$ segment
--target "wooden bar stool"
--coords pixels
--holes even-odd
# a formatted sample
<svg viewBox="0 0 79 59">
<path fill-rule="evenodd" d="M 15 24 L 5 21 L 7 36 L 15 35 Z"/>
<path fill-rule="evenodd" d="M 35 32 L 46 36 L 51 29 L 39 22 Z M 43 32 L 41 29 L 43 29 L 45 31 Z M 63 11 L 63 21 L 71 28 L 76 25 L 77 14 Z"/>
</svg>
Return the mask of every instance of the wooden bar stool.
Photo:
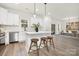
<svg viewBox="0 0 79 59">
<path fill-rule="evenodd" d="M 39 48 L 42 47 L 42 43 L 44 46 L 45 47 L 47 48 L 47 51 L 49 51 L 47 43 L 47 39 L 48 38 L 44 37 L 39 38 L 41 39 L 40 43 Z"/>
<path fill-rule="evenodd" d="M 54 49 L 55 47 L 53 39 L 53 36 L 47 36 L 47 42 L 49 42 L 51 46 L 52 44 Z"/>
<path fill-rule="evenodd" d="M 32 47 L 36 47 L 36 51 L 37 53 L 35 54 L 39 55 L 38 43 L 36 43 L 40 40 L 37 38 L 32 38 L 31 40 L 30 49 L 29 47 L 29 52 L 28 52 L 29 54 L 31 49 L 33 51 Z"/>
</svg>

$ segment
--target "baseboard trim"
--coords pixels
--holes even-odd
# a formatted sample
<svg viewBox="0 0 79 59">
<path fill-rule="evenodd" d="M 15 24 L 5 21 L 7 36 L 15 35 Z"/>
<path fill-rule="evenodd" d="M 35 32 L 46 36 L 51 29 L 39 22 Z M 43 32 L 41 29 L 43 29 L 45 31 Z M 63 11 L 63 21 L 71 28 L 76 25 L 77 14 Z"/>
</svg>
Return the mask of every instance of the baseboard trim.
<svg viewBox="0 0 79 59">
<path fill-rule="evenodd" d="M 13 41 L 15 42 L 10 42 L 10 44 L 14 43 L 18 43 L 20 41 Z M 0 43 L 0 45 L 5 45 L 5 43 Z"/>
<path fill-rule="evenodd" d="M 15 41 L 13 42 L 9 42 L 12 43 L 18 43 L 20 41 Z"/>
</svg>

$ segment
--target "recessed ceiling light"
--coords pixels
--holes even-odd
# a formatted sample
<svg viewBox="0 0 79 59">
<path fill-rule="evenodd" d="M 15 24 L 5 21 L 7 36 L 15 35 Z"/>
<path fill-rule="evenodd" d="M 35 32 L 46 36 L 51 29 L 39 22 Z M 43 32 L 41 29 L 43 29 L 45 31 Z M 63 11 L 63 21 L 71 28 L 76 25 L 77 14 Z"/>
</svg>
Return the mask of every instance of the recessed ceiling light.
<svg viewBox="0 0 79 59">
<path fill-rule="evenodd" d="M 27 10 L 29 8 L 24 8 Z"/>
<path fill-rule="evenodd" d="M 51 15 L 50 11 L 49 13 L 48 11 L 48 15 Z"/>
<path fill-rule="evenodd" d="M 17 4 L 21 4 L 19 3 L 14 3 Z"/>
<path fill-rule="evenodd" d="M 40 10 L 38 9 L 36 9 L 36 12 Z"/>
</svg>

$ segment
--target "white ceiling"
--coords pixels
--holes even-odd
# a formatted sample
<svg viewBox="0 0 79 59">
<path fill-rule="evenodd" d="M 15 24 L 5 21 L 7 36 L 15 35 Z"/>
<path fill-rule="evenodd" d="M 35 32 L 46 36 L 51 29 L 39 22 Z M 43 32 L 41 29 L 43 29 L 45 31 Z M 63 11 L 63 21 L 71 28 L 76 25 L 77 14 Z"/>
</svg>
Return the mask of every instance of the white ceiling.
<svg viewBox="0 0 79 59">
<path fill-rule="evenodd" d="M 77 3 L 48 3 L 47 6 L 47 14 L 55 18 L 55 17 L 59 19 L 66 17 L 77 16 L 79 16 L 79 4 Z M 22 3 L 18 4 L 12 3 L 0 3 L 0 6 L 10 9 L 21 11 L 21 12 L 33 14 L 34 10 L 34 4 L 32 3 Z M 37 9 L 36 13 L 42 15 L 46 14 L 45 13 L 45 9 L 44 11 L 45 6 L 44 8 L 45 5 L 42 3 L 36 3 L 36 11 Z"/>
</svg>

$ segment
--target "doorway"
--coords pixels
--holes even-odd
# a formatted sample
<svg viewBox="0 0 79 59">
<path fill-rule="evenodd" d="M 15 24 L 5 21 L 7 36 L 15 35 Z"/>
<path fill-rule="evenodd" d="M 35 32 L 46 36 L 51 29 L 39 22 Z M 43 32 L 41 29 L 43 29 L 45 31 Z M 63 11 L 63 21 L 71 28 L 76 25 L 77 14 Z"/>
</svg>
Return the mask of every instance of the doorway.
<svg viewBox="0 0 79 59">
<path fill-rule="evenodd" d="M 51 35 L 55 34 L 55 24 L 51 24 Z"/>
</svg>

